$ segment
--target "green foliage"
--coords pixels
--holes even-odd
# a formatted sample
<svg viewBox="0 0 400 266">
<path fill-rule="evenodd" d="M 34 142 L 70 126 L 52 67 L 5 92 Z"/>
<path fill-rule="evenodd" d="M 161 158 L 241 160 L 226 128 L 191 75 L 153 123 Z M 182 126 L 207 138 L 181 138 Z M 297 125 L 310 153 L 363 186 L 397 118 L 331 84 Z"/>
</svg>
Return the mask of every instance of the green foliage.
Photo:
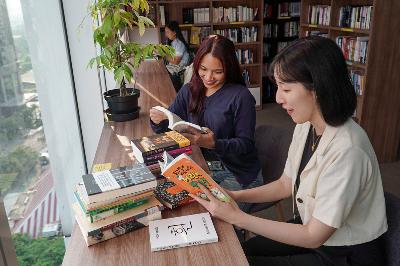
<svg viewBox="0 0 400 266">
<path fill-rule="evenodd" d="M 23 146 L 19 146 L 12 152 L 6 156 L 0 156 L 0 174 L 7 174 L 7 175 L 15 173 L 19 176 L 23 176 L 27 175 L 36 164 L 38 160 L 39 155 L 36 151 L 29 147 Z"/>
<path fill-rule="evenodd" d="M 20 266 L 57 266 L 62 264 L 63 258 L 65 253 L 65 249 L 64 242 L 62 237 L 42 238 L 33 239 L 25 235 L 15 234 L 13 237 L 13 241 L 15 246 L 18 262 Z"/>
<path fill-rule="evenodd" d="M 1 195 L 5 192 L 9 190 L 14 182 L 15 182 L 16 178 L 18 175 L 18 173 L 13 173 L 1 174 L 0 172 L 0 195 Z"/>
<path fill-rule="evenodd" d="M 40 113 L 37 106 L 33 105 L 32 107 L 27 107 L 25 104 L 16 110 L 11 116 L 0 119 L 0 142 L 12 141 L 18 137 L 22 136 L 24 132 L 31 129 L 35 129 L 41 126 L 42 124 Z"/>
<path fill-rule="evenodd" d="M 147 58 L 151 58 L 157 55 L 161 57 L 172 56 L 176 53 L 170 45 L 154 44 L 141 45 L 137 43 L 126 43 L 121 40 L 121 36 L 125 34 L 127 29 L 132 29 L 137 26 L 141 37 L 144 33 L 146 28 L 150 27 L 154 27 L 154 23 L 146 16 L 149 10 L 149 3 L 145 0 L 98 0 L 89 6 L 90 14 L 94 21 L 101 20 L 102 24 L 94 29 L 93 39 L 102 48 L 100 54 L 90 60 L 89 65 L 91 68 L 95 64 L 99 67 L 103 67 L 112 72 L 117 83 L 120 84 L 121 95 L 127 95 L 126 86 L 126 82 L 131 82 L 134 75 L 133 69 L 138 68 L 143 60 Z"/>
</svg>

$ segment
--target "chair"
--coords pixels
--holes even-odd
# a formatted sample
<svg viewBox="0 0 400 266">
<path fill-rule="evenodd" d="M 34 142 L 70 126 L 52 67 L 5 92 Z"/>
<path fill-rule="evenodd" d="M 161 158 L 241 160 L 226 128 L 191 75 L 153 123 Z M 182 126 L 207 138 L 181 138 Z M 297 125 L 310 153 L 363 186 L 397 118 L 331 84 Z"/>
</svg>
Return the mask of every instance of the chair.
<svg viewBox="0 0 400 266">
<path fill-rule="evenodd" d="M 264 184 L 272 182 L 278 179 L 282 175 L 287 157 L 288 151 L 291 141 L 293 129 L 289 129 L 271 126 L 272 125 L 261 125 L 256 128 L 255 135 L 255 143 L 258 151 L 258 155 L 261 165 Z M 270 202 L 266 203 L 259 203 L 253 204 L 250 208 L 249 213 L 255 213 L 264 210 L 273 206 L 276 206 L 278 218 L 282 221 L 285 221 L 283 211 L 280 202 Z"/>
<path fill-rule="evenodd" d="M 388 225 L 388 231 L 384 234 L 384 239 L 386 254 L 387 266 L 400 266 L 400 199 L 397 197 L 389 193 L 385 193 L 386 208 L 386 212 Z"/>
</svg>

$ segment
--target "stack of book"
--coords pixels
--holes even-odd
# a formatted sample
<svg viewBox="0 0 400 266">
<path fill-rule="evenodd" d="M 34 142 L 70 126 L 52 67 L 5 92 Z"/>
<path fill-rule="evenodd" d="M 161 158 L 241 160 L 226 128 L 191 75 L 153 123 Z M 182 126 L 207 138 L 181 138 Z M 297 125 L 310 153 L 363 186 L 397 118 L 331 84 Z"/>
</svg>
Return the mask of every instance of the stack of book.
<svg viewBox="0 0 400 266">
<path fill-rule="evenodd" d="M 76 219 L 88 246 L 119 236 L 148 225 L 149 221 L 161 219 L 161 212 L 163 205 L 154 197 L 153 192 L 157 185 L 156 177 L 151 172 L 144 163 L 137 163 L 131 166 L 103 171 L 82 176 L 82 182 L 78 184 L 74 193 L 77 200 L 73 207 Z"/>
<path fill-rule="evenodd" d="M 192 147 L 189 140 L 185 137 L 179 133 L 175 131 L 169 131 L 167 132 L 153 135 L 132 140 L 131 143 L 133 154 L 138 161 L 145 164 L 155 176 L 160 177 L 161 173 L 160 166 L 158 162 L 162 160 L 164 150 L 167 151 L 172 157 L 176 157 L 184 153 L 188 155 L 192 154 Z"/>
</svg>

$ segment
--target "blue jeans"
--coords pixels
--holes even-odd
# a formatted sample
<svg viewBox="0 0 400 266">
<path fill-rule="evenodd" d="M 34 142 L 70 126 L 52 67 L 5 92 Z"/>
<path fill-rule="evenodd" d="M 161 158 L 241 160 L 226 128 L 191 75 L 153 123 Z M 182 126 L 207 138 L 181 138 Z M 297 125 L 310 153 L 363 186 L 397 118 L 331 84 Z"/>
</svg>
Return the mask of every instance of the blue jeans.
<svg viewBox="0 0 400 266">
<path fill-rule="evenodd" d="M 211 171 L 212 177 L 222 188 L 233 191 L 247 189 L 257 187 L 263 185 L 263 179 L 262 175 L 261 170 L 259 172 L 255 180 L 252 181 L 249 185 L 245 186 L 239 183 L 236 179 L 233 173 L 232 173 L 227 169 L 226 168 L 222 170 L 217 170 Z M 238 202 L 238 205 L 241 210 L 245 212 L 248 212 L 250 208 L 253 203 L 246 203 Z"/>
</svg>

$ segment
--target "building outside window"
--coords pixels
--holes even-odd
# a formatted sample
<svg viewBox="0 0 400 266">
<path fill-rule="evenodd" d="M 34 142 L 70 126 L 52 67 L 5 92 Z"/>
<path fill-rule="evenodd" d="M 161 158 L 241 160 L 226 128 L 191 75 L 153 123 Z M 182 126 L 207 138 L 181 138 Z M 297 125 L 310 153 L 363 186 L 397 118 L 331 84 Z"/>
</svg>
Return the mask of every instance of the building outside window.
<svg viewBox="0 0 400 266">
<path fill-rule="evenodd" d="M 90 166 L 84 153 L 88 153 L 92 161 L 102 125 L 102 114 L 97 115 L 100 119 L 93 119 L 94 115 L 89 112 L 95 109 L 93 105 L 102 107 L 99 86 L 93 86 L 97 97 L 91 97 L 88 91 L 81 94 L 74 89 L 85 81 L 88 72 L 81 71 L 82 81 L 74 81 L 71 54 L 79 59 L 81 53 L 91 54 L 86 52 L 83 44 L 78 44 L 79 48 L 69 49 L 66 25 L 72 21 L 81 21 L 83 16 L 65 21 L 66 17 L 61 1 L 34 0 L 0 0 L 0 198 L 3 203 L 19 265 L 61 265 L 68 237 L 71 233 L 74 222 L 70 205 L 73 200 L 73 187 Z M 79 104 L 84 105 L 89 109 L 81 108 L 81 117 L 92 117 L 91 122 L 96 121 L 97 125 L 89 124 L 86 128 L 96 128 L 96 134 L 85 128 L 85 119 L 79 118 Z M 83 8 L 67 3 L 68 14 L 75 14 L 75 10 Z M 70 30 L 77 44 L 77 26 L 73 25 Z M 95 54 L 94 44 L 89 42 L 89 49 Z M 85 151 L 84 142 L 85 138 L 89 139 Z M 99 103 L 84 104 L 91 101 L 96 102 L 100 99 Z M 98 77 L 97 70 L 90 73 Z M 91 39 L 91 33 L 84 38 Z M 92 82 L 100 84 L 95 78 Z M 86 68 L 86 64 L 81 67 Z"/>
</svg>

